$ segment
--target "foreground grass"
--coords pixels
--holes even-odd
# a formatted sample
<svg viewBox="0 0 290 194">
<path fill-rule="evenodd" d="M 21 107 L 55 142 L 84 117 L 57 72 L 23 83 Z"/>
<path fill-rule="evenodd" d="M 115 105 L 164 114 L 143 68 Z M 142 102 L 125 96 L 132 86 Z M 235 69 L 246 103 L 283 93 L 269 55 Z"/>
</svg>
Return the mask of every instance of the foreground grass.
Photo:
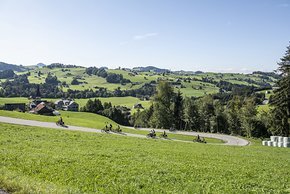
<svg viewBox="0 0 290 194">
<path fill-rule="evenodd" d="M 0 123 L 0 187 L 10 192 L 29 193 L 162 193 L 245 193 L 285 193 L 290 191 L 290 149 L 258 146 L 236 147 L 207 145 L 203 144 L 192 144 L 168 141 L 159 141 L 101 134 L 76 132 L 32 127 L 27 127 Z"/>
<path fill-rule="evenodd" d="M 61 114 L 66 124 L 69 125 L 79 126 L 93 128 L 98 129 L 102 129 L 107 123 L 113 125 L 113 129 L 117 127 L 117 123 L 106 117 L 96 114 L 91 113 L 79 112 L 61 111 Z M 40 121 L 47 122 L 55 122 L 60 118 L 53 116 L 45 116 L 32 114 L 13 111 L 8 111 L 0 110 L 0 116 L 4 116 L 23 119 Z M 191 141 L 196 138 L 195 137 L 195 136 L 175 134 L 170 134 L 169 137 L 170 139 L 174 139 L 186 141 Z M 125 127 L 121 127 L 123 132 L 145 135 L 148 134 L 148 131 L 143 131 L 129 128 Z M 218 139 L 210 138 L 205 138 L 205 140 L 209 143 L 223 143 L 223 141 Z M 158 136 L 161 133 L 157 133 Z"/>
</svg>

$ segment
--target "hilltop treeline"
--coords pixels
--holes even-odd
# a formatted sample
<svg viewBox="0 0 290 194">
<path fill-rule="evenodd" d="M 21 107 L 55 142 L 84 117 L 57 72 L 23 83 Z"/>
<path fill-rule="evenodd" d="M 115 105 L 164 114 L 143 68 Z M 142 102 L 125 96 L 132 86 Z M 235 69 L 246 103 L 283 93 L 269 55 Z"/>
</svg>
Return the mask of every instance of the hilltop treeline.
<svg viewBox="0 0 290 194">
<path fill-rule="evenodd" d="M 106 81 L 109 83 L 118 83 L 123 84 L 130 83 L 132 82 L 128 79 L 125 79 L 122 74 L 108 73 L 107 72 L 105 68 L 89 67 L 88 69 L 87 67 L 85 72 L 89 75 L 96 75 L 100 77 L 106 78 Z"/>
<path fill-rule="evenodd" d="M 67 64 L 57 63 L 52 63 L 52 64 L 45 66 L 50 69 L 57 68 L 77 68 L 82 66 L 80 66 Z"/>
</svg>

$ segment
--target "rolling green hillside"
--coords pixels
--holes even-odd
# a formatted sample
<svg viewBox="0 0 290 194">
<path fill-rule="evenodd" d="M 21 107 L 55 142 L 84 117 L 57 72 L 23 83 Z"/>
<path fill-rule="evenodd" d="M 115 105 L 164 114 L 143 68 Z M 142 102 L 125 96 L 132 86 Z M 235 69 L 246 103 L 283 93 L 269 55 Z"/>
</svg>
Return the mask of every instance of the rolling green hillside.
<svg viewBox="0 0 290 194">
<path fill-rule="evenodd" d="M 152 140 L 104 134 L 87 133 L 57 130 L 42 128 L 4 124 L 0 124 L 0 140 L 1 144 L 0 155 L 0 187 L 11 193 L 15 192 L 20 193 L 286 193 L 290 192 L 290 185 L 289 172 L 290 166 L 289 149 L 284 148 L 264 147 L 253 142 L 252 146 L 240 147 L 223 146 Z"/>
<path fill-rule="evenodd" d="M 30 75 L 28 78 L 31 83 L 44 83 L 48 73 L 49 72 L 57 77 L 61 82 L 65 82 L 68 87 L 61 87 L 65 92 L 67 89 L 80 90 L 90 89 L 95 90 L 99 88 L 105 88 L 110 91 L 113 91 L 118 88 L 122 90 L 138 89 L 146 83 L 155 82 L 158 80 L 166 80 L 172 82 L 176 89 L 176 90 L 180 89 L 184 96 L 201 96 L 208 94 L 217 93 L 220 89 L 214 84 L 222 80 L 234 84 L 258 87 L 262 84 L 268 83 L 273 86 L 276 80 L 274 77 L 257 74 L 248 74 L 226 73 L 202 73 L 187 75 L 180 75 L 176 73 L 164 74 L 159 74 L 152 72 L 140 72 L 118 69 L 110 69 L 106 71 L 109 73 L 122 74 L 125 79 L 129 79 L 131 83 L 124 84 L 112 83 L 108 83 L 105 78 L 99 77 L 95 75 L 89 75 L 85 73 L 85 68 L 80 67 L 74 68 L 56 68 L 50 69 L 46 67 L 42 68 L 37 68 L 33 70 L 30 70 Z M 71 82 L 75 77 L 81 83 L 78 85 L 72 85 Z M 38 72 L 40 72 L 41 76 L 38 76 Z M 186 79 L 190 79 L 190 81 L 186 81 Z M 178 79 L 180 83 L 176 83 Z"/>
</svg>

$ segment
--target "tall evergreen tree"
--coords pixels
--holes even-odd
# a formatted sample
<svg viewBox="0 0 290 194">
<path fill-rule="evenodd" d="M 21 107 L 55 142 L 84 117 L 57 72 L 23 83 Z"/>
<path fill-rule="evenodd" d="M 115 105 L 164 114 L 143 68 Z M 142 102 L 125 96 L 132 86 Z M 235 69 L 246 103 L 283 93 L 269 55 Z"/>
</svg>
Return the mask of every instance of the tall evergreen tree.
<svg viewBox="0 0 290 194">
<path fill-rule="evenodd" d="M 34 97 L 38 97 L 41 98 L 40 87 L 41 86 L 37 85 L 36 96 Z"/>
<path fill-rule="evenodd" d="M 189 98 L 190 97 L 186 97 L 184 101 L 184 114 L 185 130 L 190 130 L 199 131 L 200 127 L 200 116 L 198 111 L 198 107 L 197 107 L 195 102 L 194 100 Z"/>
<path fill-rule="evenodd" d="M 252 136 L 252 132 L 255 131 L 256 124 L 257 118 L 256 119 L 257 111 L 257 110 L 255 102 L 253 98 L 248 98 L 250 99 L 246 99 L 244 104 L 242 108 L 241 109 L 240 116 L 242 133 L 248 137 L 250 137 Z"/>
<path fill-rule="evenodd" d="M 207 95 L 200 99 L 199 100 L 199 113 L 201 117 L 201 123 L 200 127 L 201 131 L 205 132 L 209 132 L 213 130 L 213 123 L 214 109 L 213 100 L 212 96 L 208 95 Z"/>
<path fill-rule="evenodd" d="M 229 131 L 231 134 L 242 135 L 241 124 L 241 120 L 239 114 L 240 110 L 242 106 L 242 101 L 240 97 L 236 96 L 234 96 L 233 99 L 230 100 L 227 105 L 227 115 L 229 127 Z"/>
<path fill-rule="evenodd" d="M 178 92 L 174 99 L 174 103 L 173 112 L 174 122 L 176 129 L 179 129 L 177 130 L 183 129 L 184 123 L 183 125 L 184 121 L 183 123 L 184 116 L 183 107 L 183 99 L 182 94 L 178 89 Z"/>
<path fill-rule="evenodd" d="M 289 45 L 286 50 L 285 55 L 281 58 L 279 64 L 278 71 L 281 72 L 282 78 L 278 80 L 277 84 L 278 88 L 274 91 L 274 97 L 273 95 L 271 106 L 272 104 L 273 108 L 271 112 L 272 114 L 272 119 L 274 119 L 274 126 L 272 126 L 277 135 L 278 134 L 286 136 L 289 136 L 290 132 L 290 45 Z"/>
<path fill-rule="evenodd" d="M 213 123 L 212 132 L 225 133 L 229 133 L 228 128 L 228 124 L 226 116 L 224 109 L 224 105 L 219 101 L 214 101 L 214 115 L 215 115 L 212 119 Z"/>
<path fill-rule="evenodd" d="M 150 125 L 157 128 L 168 128 L 172 127 L 173 121 L 173 114 L 171 108 L 172 99 L 174 94 L 173 89 L 169 83 L 164 81 L 160 81 L 157 86 L 155 97 L 155 101 L 153 107 L 154 110 L 151 119 Z"/>
</svg>

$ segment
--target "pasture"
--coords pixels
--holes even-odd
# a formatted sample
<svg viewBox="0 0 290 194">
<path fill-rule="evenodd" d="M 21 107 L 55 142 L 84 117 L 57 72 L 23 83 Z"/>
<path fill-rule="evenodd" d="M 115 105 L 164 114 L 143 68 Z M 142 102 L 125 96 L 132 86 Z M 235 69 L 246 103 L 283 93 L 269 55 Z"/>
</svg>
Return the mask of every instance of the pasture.
<svg viewBox="0 0 290 194">
<path fill-rule="evenodd" d="M 0 140 L 1 144 L 0 155 L 0 187 L 10 192 L 25 193 L 286 193 L 290 192 L 290 149 L 283 148 L 265 147 L 258 145 L 242 147 L 220 146 L 201 144 L 191 144 L 179 142 L 153 140 L 102 134 L 75 132 L 5 124 L 0 124 Z"/>
</svg>

